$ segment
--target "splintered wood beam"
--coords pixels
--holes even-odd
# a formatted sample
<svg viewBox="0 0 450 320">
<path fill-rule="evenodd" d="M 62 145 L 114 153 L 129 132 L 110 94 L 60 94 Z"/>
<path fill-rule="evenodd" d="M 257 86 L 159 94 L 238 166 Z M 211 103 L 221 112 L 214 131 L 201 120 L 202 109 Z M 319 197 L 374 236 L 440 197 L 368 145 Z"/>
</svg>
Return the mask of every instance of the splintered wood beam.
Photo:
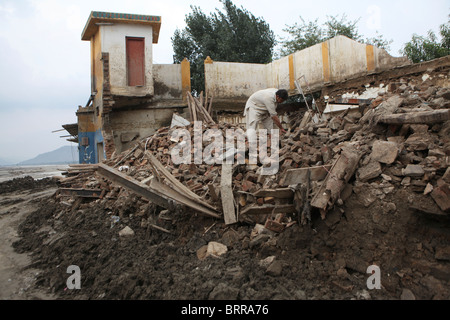
<svg viewBox="0 0 450 320">
<path fill-rule="evenodd" d="M 389 124 L 428 124 L 444 122 L 450 119 L 450 109 L 446 109 L 442 110 L 438 110 L 421 112 L 413 112 L 397 114 L 382 115 L 377 118 L 377 121 L 382 123 Z"/>
<path fill-rule="evenodd" d="M 237 222 L 236 211 L 235 209 L 234 198 L 232 190 L 232 174 L 233 164 L 222 164 L 221 183 L 221 191 L 222 205 L 224 216 L 225 224 L 232 224 Z"/>
<path fill-rule="evenodd" d="M 289 199 L 293 197 L 294 193 L 292 189 L 288 188 L 279 188 L 277 189 L 261 189 L 252 194 L 254 195 L 252 196 L 259 197 L 271 197 L 283 199 Z"/>
<path fill-rule="evenodd" d="M 149 160 L 151 164 L 156 170 L 155 174 L 159 174 L 169 182 L 175 190 L 182 194 L 183 194 L 195 201 L 201 205 L 208 207 L 213 210 L 217 210 L 213 206 L 207 203 L 200 197 L 174 177 L 163 165 L 157 158 L 152 155 L 152 153 L 147 150 L 144 154 Z"/>
<path fill-rule="evenodd" d="M 346 184 L 353 175 L 357 167 L 359 161 L 362 155 L 363 154 L 353 147 L 348 147 L 344 149 L 331 168 L 324 182 L 317 193 L 311 201 L 311 206 L 320 209 L 322 219 L 325 219 L 326 212 L 329 207 L 332 206 L 339 197 Z"/>
<path fill-rule="evenodd" d="M 162 195 L 158 192 L 151 189 L 145 184 L 134 179 L 102 163 L 100 163 L 97 170 L 98 174 L 99 174 L 113 182 L 118 184 L 124 187 L 142 197 L 158 205 L 167 209 L 171 208 L 171 205 L 169 203 L 169 198 Z"/>
<path fill-rule="evenodd" d="M 247 207 L 243 210 L 242 210 L 240 214 L 243 215 L 249 215 L 253 214 L 260 215 L 275 213 L 295 213 L 296 211 L 295 206 L 292 204 L 288 204 L 286 205 L 262 205 L 264 206 L 252 205 Z"/>
<path fill-rule="evenodd" d="M 104 196 L 105 190 L 101 189 L 94 189 L 74 188 L 59 188 L 58 191 L 60 195 L 76 196 L 86 198 L 100 198 Z"/>
<path fill-rule="evenodd" d="M 197 203 L 191 199 L 180 193 L 175 190 L 167 185 L 157 181 L 156 179 L 152 179 L 149 186 L 153 192 L 158 192 L 168 198 L 173 202 L 182 204 L 196 211 L 205 215 L 219 219 L 223 219 L 223 217 L 219 215 L 215 212 L 210 209 L 203 206 Z"/>
<path fill-rule="evenodd" d="M 179 203 L 209 216 L 220 219 L 221 217 L 211 210 L 202 206 L 171 188 L 170 187 L 159 182 L 154 179 L 152 179 L 149 186 L 146 185 L 102 163 L 98 167 L 98 173 L 111 181 L 120 185 L 126 188 L 140 196 L 162 207 L 170 210 L 174 208 L 174 203 Z"/>
<path fill-rule="evenodd" d="M 302 168 L 288 169 L 283 177 L 280 182 L 280 186 L 287 186 L 292 185 L 301 184 L 306 182 L 307 178 L 308 170 L 310 173 L 310 177 L 311 181 L 319 181 L 325 179 L 332 165 L 326 165 L 322 166 L 308 167 Z"/>
</svg>

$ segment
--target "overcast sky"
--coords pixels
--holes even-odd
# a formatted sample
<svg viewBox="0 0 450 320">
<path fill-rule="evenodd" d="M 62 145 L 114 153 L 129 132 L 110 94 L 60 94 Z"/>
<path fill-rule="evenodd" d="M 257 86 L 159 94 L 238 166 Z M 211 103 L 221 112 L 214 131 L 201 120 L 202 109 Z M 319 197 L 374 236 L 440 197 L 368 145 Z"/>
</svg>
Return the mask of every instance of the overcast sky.
<svg viewBox="0 0 450 320">
<path fill-rule="evenodd" d="M 90 42 L 81 41 L 81 34 L 91 11 L 130 13 L 161 16 L 162 22 L 158 44 L 153 45 L 154 63 L 165 64 L 173 63 L 171 38 L 176 28 L 185 28 L 185 16 L 191 12 L 190 5 L 198 6 L 207 15 L 223 7 L 219 0 L 200 0 L 196 1 L 174 0 L 88 0 L 0 0 L 0 158 L 15 162 L 23 161 L 65 145 L 77 146 L 59 137 L 68 133 L 64 131 L 51 133 L 56 130 L 62 129 L 61 125 L 78 122 L 75 113 L 79 105 L 85 106 L 90 94 Z M 377 31 L 392 41 L 390 53 L 394 56 L 400 56 L 399 51 L 413 34 L 426 35 L 429 29 L 438 32 L 439 26 L 447 21 L 450 7 L 450 0 L 414 0 L 340 1 L 316 0 L 312 1 L 288 0 L 233 0 L 234 4 L 247 10 L 257 17 L 263 18 L 278 37 L 286 37 L 285 27 L 301 21 L 300 16 L 308 22 L 318 18 L 321 25 L 328 17 L 345 14 L 351 22 L 359 18 L 358 30 L 365 37 L 374 37 Z"/>
</svg>

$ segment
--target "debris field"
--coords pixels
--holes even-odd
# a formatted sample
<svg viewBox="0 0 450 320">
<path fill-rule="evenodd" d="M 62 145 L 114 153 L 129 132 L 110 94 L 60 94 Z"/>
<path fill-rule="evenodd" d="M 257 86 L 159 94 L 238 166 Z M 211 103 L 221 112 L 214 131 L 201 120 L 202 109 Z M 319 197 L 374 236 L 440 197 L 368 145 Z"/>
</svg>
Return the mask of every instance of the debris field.
<svg viewBox="0 0 450 320">
<path fill-rule="evenodd" d="M 260 174 L 266 164 L 248 162 L 249 145 L 246 139 L 244 153 L 224 147 L 219 150 L 211 148 L 212 139 L 203 139 L 209 129 L 226 137 L 227 131 L 245 130 L 244 126 L 213 122 L 210 102 L 189 97 L 190 119 L 185 123 L 161 128 L 152 135 L 136 142 L 133 147 L 96 165 L 72 165 L 57 182 L 59 191 L 43 202 L 19 227 L 21 239 L 14 244 L 16 251 L 31 253 L 34 259 L 33 267 L 42 269 L 37 284 L 64 299 L 228 299 L 232 300 L 413 299 L 450 299 L 450 235 L 449 224 L 450 202 L 450 102 L 449 67 L 447 66 L 385 79 L 358 87 L 357 93 L 344 86 L 330 96 L 320 96 L 319 106 L 340 106 L 339 111 L 321 112 L 319 121 L 314 121 L 314 112 L 306 107 L 289 114 L 288 132 L 279 139 L 278 173 L 271 175 Z M 219 159 L 234 159 L 233 163 L 173 163 L 172 150 L 181 144 L 173 134 L 177 129 L 189 134 L 188 144 L 191 160 L 206 149 Z M 81 269 L 81 290 L 66 290 L 67 268 L 75 264 Z M 367 287 L 368 267 L 377 265 L 381 271 L 381 289 L 371 289 Z M 270 151 L 272 141 L 268 138 L 268 144 L 258 146 Z M 199 148 L 195 137 L 199 132 L 203 135 Z M 202 121 L 200 128 L 193 120 Z"/>
</svg>

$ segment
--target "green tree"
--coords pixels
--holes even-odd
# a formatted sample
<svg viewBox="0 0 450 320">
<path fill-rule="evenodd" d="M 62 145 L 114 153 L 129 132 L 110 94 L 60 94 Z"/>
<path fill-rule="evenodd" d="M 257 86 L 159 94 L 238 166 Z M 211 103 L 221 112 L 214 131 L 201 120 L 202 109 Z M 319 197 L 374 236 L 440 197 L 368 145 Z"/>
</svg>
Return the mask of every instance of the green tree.
<svg viewBox="0 0 450 320">
<path fill-rule="evenodd" d="M 282 38 L 280 42 L 281 46 L 280 51 L 280 56 L 285 56 L 314 45 L 328 40 L 339 35 L 342 35 L 359 42 L 371 44 L 384 49 L 389 50 L 389 46 L 392 40 L 388 41 L 382 35 L 377 33 L 376 37 L 364 39 L 362 35 L 359 32 L 357 25 L 360 19 L 349 21 L 344 13 L 341 17 L 337 16 L 327 16 L 327 20 L 321 27 L 318 23 L 318 19 L 306 23 L 304 19 L 300 16 L 301 22 L 300 24 L 296 23 L 291 26 L 287 26 L 283 31 L 289 34 L 288 38 Z"/>
<path fill-rule="evenodd" d="M 449 55 L 450 53 L 450 14 L 449 17 L 449 21 L 445 24 L 441 24 L 439 33 L 441 37 L 441 41 L 439 43 L 437 35 L 431 30 L 429 31 L 427 36 L 420 36 L 416 34 L 413 34 L 411 41 L 407 42 L 404 46 L 400 51 L 400 53 L 408 57 L 411 61 L 415 63 L 432 60 L 438 58 Z"/>
<path fill-rule="evenodd" d="M 388 51 L 390 51 L 390 44 L 392 44 L 393 40 L 389 40 L 385 39 L 383 35 L 379 34 L 377 30 L 376 32 L 376 36 L 371 38 L 366 38 L 365 42 L 366 44 L 370 44 L 376 47 L 384 49 Z"/>
<path fill-rule="evenodd" d="M 362 41 L 362 36 L 358 33 L 357 24 L 360 19 L 353 21 L 347 21 L 347 17 L 344 13 L 338 21 L 338 17 L 327 16 L 328 20 L 324 24 L 326 28 L 326 36 L 325 40 L 333 38 L 339 35 L 345 36 L 356 41 Z"/>
<path fill-rule="evenodd" d="M 191 63 L 191 83 L 193 94 L 199 93 L 204 90 L 204 61 L 208 55 L 214 60 L 234 62 L 253 63 L 268 63 L 272 61 L 273 51 L 276 41 L 274 33 L 262 18 L 258 18 L 243 8 L 238 8 L 229 0 L 219 0 L 224 6 L 224 12 L 218 11 L 207 17 L 199 7 L 191 6 L 192 12 L 185 17 L 186 28 L 182 30 L 177 29 L 171 39 L 174 52 L 174 63 L 179 63 L 186 57 Z"/>
</svg>

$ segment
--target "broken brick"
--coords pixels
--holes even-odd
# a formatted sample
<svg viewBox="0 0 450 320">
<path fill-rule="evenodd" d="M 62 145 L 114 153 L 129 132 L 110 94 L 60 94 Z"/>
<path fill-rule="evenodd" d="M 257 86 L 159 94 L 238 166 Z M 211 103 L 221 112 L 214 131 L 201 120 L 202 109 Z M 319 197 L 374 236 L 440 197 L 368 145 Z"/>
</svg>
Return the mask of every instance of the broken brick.
<svg viewBox="0 0 450 320">
<path fill-rule="evenodd" d="M 445 212 L 449 212 L 450 210 L 450 189 L 448 184 L 444 184 L 444 185 L 434 189 L 431 194 L 432 197 L 440 208 L 441 208 L 441 210 Z"/>
</svg>

